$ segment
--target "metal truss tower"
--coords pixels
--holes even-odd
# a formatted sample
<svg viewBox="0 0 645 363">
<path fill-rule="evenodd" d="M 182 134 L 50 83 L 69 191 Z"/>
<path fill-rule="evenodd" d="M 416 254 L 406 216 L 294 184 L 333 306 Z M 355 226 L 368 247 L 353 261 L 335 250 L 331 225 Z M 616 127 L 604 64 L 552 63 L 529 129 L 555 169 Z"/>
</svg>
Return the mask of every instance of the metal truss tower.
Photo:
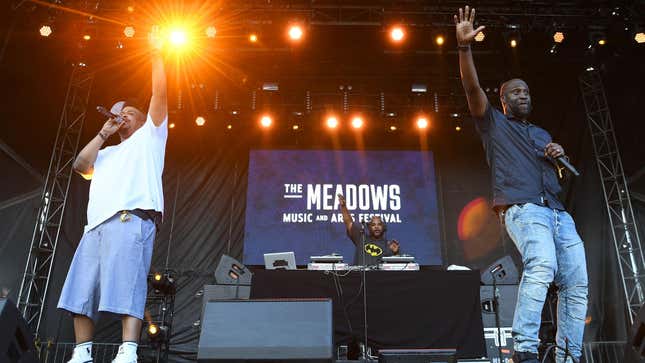
<svg viewBox="0 0 645 363">
<path fill-rule="evenodd" d="M 630 326 L 645 300 L 644 282 L 645 270 L 645 262 L 633 210 L 627 182 L 624 172 L 612 121 L 600 73 L 599 71 L 590 68 L 578 78 L 580 85 L 591 135 L 600 178 L 605 200 L 612 238 L 614 243 L 626 301 L 629 311 Z"/>
<path fill-rule="evenodd" d="M 94 72 L 89 70 L 85 63 L 79 62 L 73 68 L 59 125 L 42 194 L 29 251 L 28 258 L 23 276 L 18 299 L 18 307 L 35 336 L 39 336 L 44 309 L 55 255 L 60 236 L 63 218 L 73 171 L 73 162 L 76 154 L 83 125 L 86 115 L 88 101 L 94 78 Z"/>
</svg>

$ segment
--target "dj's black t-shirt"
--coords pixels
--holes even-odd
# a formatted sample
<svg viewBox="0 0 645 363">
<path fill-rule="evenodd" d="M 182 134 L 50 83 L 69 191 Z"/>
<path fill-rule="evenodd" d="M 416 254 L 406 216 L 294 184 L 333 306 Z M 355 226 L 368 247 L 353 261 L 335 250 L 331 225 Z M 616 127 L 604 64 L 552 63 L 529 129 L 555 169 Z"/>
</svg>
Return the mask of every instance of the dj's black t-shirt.
<svg viewBox="0 0 645 363">
<path fill-rule="evenodd" d="M 382 256 L 393 256 L 394 254 L 387 245 L 387 241 L 384 233 L 378 240 L 369 235 L 369 231 L 366 227 L 365 234 L 365 243 L 363 243 L 363 237 L 361 232 L 362 228 L 360 223 L 353 222 L 351 228 L 348 232 L 348 235 L 356 246 L 353 263 L 355 265 L 362 265 L 367 266 L 378 265 Z M 365 263 L 362 262 L 363 254 L 365 257 Z"/>
</svg>

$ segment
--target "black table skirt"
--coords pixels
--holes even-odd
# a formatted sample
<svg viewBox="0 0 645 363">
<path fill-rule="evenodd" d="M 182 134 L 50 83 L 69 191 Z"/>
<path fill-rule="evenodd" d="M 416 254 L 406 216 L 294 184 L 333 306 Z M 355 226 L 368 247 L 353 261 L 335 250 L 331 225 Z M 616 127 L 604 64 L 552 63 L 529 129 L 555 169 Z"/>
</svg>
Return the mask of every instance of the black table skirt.
<svg viewBox="0 0 645 363">
<path fill-rule="evenodd" d="M 401 272 L 387 271 L 370 271 L 366 272 L 368 337 L 369 344 L 377 349 L 392 348 L 457 348 L 459 357 L 482 357 L 486 355 L 483 332 L 479 291 L 480 277 L 477 271 L 448 271 L 422 270 Z M 364 321 L 361 271 L 331 273 L 319 271 L 278 271 L 253 269 L 251 299 L 288 298 L 331 298 L 333 302 L 334 338 L 336 344 L 346 344 L 353 338 L 364 340 Z"/>
</svg>

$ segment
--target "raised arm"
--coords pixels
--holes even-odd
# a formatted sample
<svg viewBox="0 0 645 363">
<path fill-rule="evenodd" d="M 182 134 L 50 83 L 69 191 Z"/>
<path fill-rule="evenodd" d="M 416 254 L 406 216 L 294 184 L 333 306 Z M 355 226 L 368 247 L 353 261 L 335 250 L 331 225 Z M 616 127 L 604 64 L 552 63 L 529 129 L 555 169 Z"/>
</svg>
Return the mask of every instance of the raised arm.
<svg viewBox="0 0 645 363">
<path fill-rule="evenodd" d="M 122 124 L 118 123 L 113 119 L 109 119 L 104 125 L 97 135 L 81 150 L 75 159 L 73 165 L 73 169 L 87 179 L 90 179 L 94 169 L 94 163 L 95 163 L 100 149 L 106 140 L 119 129 Z"/>
<path fill-rule="evenodd" d="M 351 230 L 353 220 L 346 206 L 346 202 L 344 196 L 340 194 L 337 195 L 339 203 L 339 204 L 345 225 L 348 232 L 348 234 Z"/>
<path fill-rule="evenodd" d="M 482 26 L 473 31 L 473 27 L 475 16 L 475 8 L 471 9 L 467 5 L 464 10 L 459 9 L 459 14 L 454 16 L 456 28 L 456 36 L 458 44 L 459 62 L 462 83 L 467 99 L 470 112 L 473 117 L 482 117 L 486 110 L 488 104 L 488 100 L 484 92 L 480 86 L 470 46 L 476 35 L 486 27 Z"/>
<path fill-rule="evenodd" d="M 161 50 L 163 46 L 163 41 L 157 26 L 153 26 L 149 39 L 152 50 L 151 60 L 152 62 L 152 94 L 148 113 L 156 126 L 160 126 L 166 118 L 168 114 L 167 82 L 165 73 L 163 57 L 161 53 Z"/>
</svg>

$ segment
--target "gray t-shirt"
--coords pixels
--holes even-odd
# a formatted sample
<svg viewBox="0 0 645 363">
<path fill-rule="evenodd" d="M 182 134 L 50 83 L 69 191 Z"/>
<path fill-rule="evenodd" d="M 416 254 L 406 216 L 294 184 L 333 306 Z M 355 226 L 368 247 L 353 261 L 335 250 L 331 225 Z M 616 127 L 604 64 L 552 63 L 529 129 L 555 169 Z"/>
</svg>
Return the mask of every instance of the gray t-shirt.
<svg viewBox="0 0 645 363">
<path fill-rule="evenodd" d="M 394 254 L 387 245 L 387 241 L 384 234 L 378 239 L 370 236 L 368 227 L 365 230 L 365 241 L 363 244 L 362 227 L 360 223 L 353 222 L 351 228 L 348 232 L 348 235 L 356 246 L 353 263 L 355 265 L 362 265 L 367 266 L 378 265 L 382 256 L 393 256 Z M 364 254 L 366 263 L 362 263 L 363 253 L 363 248 L 365 252 Z"/>
</svg>

